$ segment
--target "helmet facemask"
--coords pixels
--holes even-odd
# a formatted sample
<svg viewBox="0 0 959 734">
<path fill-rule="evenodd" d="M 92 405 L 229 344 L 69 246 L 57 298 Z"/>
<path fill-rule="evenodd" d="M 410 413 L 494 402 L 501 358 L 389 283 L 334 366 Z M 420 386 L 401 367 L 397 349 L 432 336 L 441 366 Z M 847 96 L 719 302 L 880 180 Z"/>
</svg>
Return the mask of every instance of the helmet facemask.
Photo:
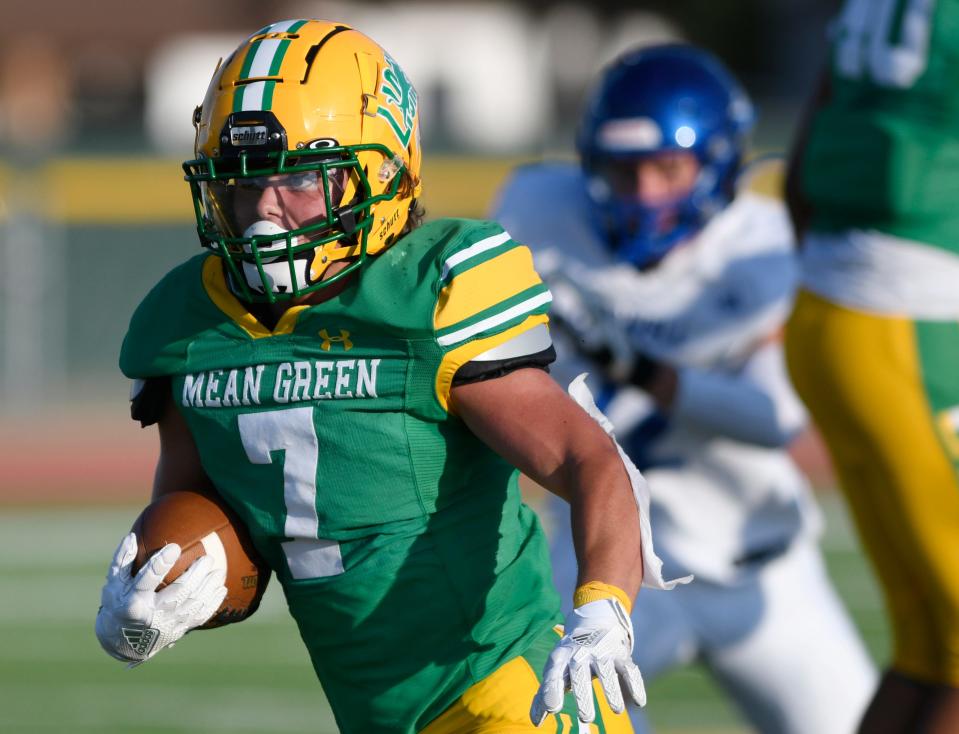
<svg viewBox="0 0 959 734">
<path fill-rule="evenodd" d="M 373 224 L 372 207 L 379 202 L 396 197 L 406 177 L 403 162 L 384 145 L 368 144 L 252 154 L 242 150 L 236 157 L 202 158 L 183 163 L 187 180 L 190 184 L 201 243 L 223 257 L 235 288 L 244 300 L 274 303 L 312 293 L 342 279 L 363 266 L 368 254 L 368 237 Z M 282 215 L 257 214 L 257 201 L 268 190 L 277 201 Z M 327 280 L 322 277 L 333 262 L 350 258 L 352 262 Z M 377 162 L 378 189 L 388 184 L 381 194 L 373 195 L 374 184 L 369 179 L 370 164 Z M 300 221 L 289 221 L 291 214 Z"/>
</svg>

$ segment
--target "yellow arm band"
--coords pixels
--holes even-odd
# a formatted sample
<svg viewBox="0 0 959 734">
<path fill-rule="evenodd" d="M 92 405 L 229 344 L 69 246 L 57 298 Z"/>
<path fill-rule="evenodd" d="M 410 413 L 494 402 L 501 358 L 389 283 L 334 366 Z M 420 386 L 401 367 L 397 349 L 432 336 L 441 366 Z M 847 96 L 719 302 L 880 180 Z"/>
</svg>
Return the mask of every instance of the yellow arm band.
<svg viewBox="0 0 959 734">
<path fill-rule="evenodd" d="M 622 604 L 627 613 L 631 613 L 632 601 L 625 591 L 616 586 L 597 581 L 590 581 L 580 586 L 575 590 L 573 598 L 574 607 L 578 607 L 590 602 L 602 599 L 616 599 Z"/>
</svg>

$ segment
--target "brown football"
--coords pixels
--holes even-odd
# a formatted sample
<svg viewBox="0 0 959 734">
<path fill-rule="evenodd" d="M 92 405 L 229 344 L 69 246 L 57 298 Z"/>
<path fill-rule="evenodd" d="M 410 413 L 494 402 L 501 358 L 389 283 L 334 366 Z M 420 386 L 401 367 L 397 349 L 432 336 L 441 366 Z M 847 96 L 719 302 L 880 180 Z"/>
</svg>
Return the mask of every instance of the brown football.
<svg viewBox="0 0 959 734">
<path fill-rule="evenodd" d="M 156 552 L 168 543 L 178 543 L 183 553 L 158 588 L 162 588 L 174 580 L 202 555 L 213 555 L 216 565 L 225 565 L 227 594 L 219 609 L 200 629 L 209 629 L 244 620 L 256 611 L 269 580 L 269 568 L 255 550 L 244 524 L 221 499 L 190 491 L 179 491 L 163 495 L 147 506 L 136 520 L 132 528 L 137 537 L 138 549 L 133 568 L 133 574 Z"/>
</svg>

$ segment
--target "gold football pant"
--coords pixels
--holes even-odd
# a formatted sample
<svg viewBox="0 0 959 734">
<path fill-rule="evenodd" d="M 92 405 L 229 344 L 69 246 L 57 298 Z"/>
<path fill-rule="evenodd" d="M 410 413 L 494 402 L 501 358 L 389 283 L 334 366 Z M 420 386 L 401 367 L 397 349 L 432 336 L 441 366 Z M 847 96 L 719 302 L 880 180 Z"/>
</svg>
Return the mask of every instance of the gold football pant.
<svg viewBox="0 0 959 734">
<path fill-rule="evenodd" d="M 564 709 L 556 715 L 549 716 L 540 727 L 533 727 L 529 717 L 530 706 L 538 688 L 547 657 L 560 638 L 551 628 L 538 638 L 526 653 L 509 661 L 485 678 L 471 687 L 441 715 L 422 730 L 420 734 L 575 734 L 587 731 L 591 734 L 632 734 L 633 730 L 627 714 L 612 714 L 598 681 L 594 680 L 594 703 L 596 710 L 596 720 L 588 726 L 577 722 L 575 702 L 571 693 L 567 694 Z"/>
<path fill-rule="evenodd" d="M 872 560 L 884 592 L 894 632 L 894 670 L 919 680 L 959 687 L 959 430 L 959 323 L 916 321 L 905 318 L 873 315 L 839 306 L 807 292 L 802 292 L 787 327 L 786 350 L 791 377 L 824 437 L 866 551 Z"/>
</svg>

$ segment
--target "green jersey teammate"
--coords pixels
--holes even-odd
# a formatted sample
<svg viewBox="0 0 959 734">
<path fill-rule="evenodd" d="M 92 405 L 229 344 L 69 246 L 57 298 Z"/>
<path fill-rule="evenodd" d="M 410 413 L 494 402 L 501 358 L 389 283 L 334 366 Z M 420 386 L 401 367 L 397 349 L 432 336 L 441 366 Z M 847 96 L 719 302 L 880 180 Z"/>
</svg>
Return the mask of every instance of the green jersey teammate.
<svg viewBox="0 0 959 734">
<path fill-rule="evenodd" d="M 834 28 L 831 65 L 794 153 L 787 192 L 802 242 L 802 290 L 786 333 L 786 352 L 793 381 L 824 436 L 862 539 L 882 584 L 894 638 L 892 659 L 859 730 L 862 734 L 959 732 L 959 580 L 954 563 L 959 554 L 959 347 L 959 83 L 959 0 L 847 0 Z"/>
<path fill-rule="evenodd" d="M 147 296 L 132 319 L 120 359 L 122 371 L 135 380 L 134 418 L 159 425 L 161 451 L 153 494 L 203 486 L 219 493 L 244 520 L 281 584 L 342 732 L 474 732 L 571 731 L 575 717 L 607 732 L 630 732 L 623 700 L 645 701 L 640 673 L 631 660 L 632 636 L 628 611 L 640 583 L 665 587 L 650 540 L 643 480 L 623 456 L 586 392 L 576 402 L 556 388 L 543 369 L 553 357 L 546 313 L 551 296 L 533 269 L 530 253 L 494 223 L 447 219 L 421 225 L 417 94 L 396 62 L 371 40 L 345 25 L 319 21 L 286 21 L 261 28 L 220 65 L 195 116 L 197 158 L 184 164 L 193 193 L 201 242 L 210 250 L 173 269 Z M 164 548 L 134 577 L 128 568 L 137 540 L 131 534 L 121 542 L 108 576 L 95 629 L 109 654 L 134 663 L 147 659 L 205 621 L 223 598 L 222 574 L 206 556 L 162 592 L 154 589 L 180 553 L 176 545 Z M 563 635 L 543 536 L 535 516 L 518 499 L 516 467 L 572 502 L 581 583 Z"/>
</svg>

